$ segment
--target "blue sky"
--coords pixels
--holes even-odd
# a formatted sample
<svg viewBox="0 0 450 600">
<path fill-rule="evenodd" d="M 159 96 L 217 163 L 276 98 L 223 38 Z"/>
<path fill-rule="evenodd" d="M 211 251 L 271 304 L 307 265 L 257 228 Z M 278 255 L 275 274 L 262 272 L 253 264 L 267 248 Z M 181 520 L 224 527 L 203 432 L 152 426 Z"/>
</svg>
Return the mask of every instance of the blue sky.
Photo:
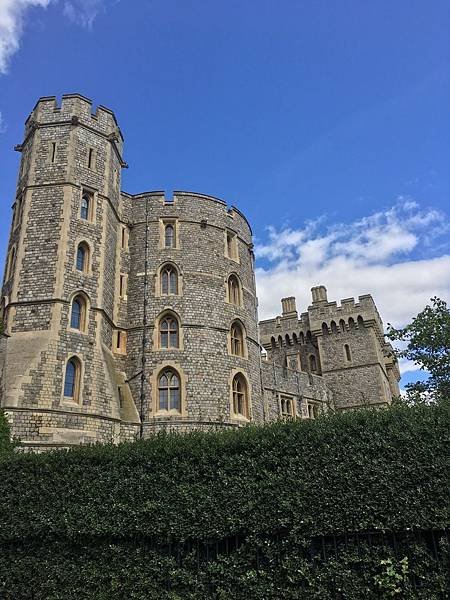
<svg viewBox="0 0 450 600">
<path fill-rule="evenodd" d="M 187 189 L 219 196 L 243 210 L 253 224 L 257 244 L 258 286 L 262 318 L 278 313 L 280 296 L 296 294 L 301 311 L 308 304 L 310 285 L 325 283 L 331 300 L 372 292 L 385 321 L 404 324 L 435 294 L 450 300 L 450 110 L 450 5 L 448 1 L 382 0 L 368 4 L 357 0 L 324 1 L 166 0 L 0 0 L 0 151 L 2 170 L 0 181 L 0 244 L 2 257 L 6 248 L 19 156 L 11 148 L 22 140 L 23 122 L 39 96 L 78 92 L 115 111 L 125 137 L 125 156 L 131 167 L 123 177 L 123 188 L 131 193 L 153 189 Z M 404 379 L 415 378 L 413 370 Z"/>
</svg>

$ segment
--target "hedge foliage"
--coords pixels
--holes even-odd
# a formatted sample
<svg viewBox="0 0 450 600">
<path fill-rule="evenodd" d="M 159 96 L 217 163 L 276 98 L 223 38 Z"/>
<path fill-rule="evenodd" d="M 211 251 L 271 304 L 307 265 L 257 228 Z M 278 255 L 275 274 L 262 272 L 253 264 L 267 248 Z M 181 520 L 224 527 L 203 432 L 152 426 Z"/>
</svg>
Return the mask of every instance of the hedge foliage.
<svg viewBox="0 0 450 600">
<path fill-rule="evenodd" d="M 381 411 L 362 411 L 324 417 L 314 421 L 280 423 L 231 431 L 183 435 L 161 434 L 148 441 L 112 446 L 98 446 L 51 453 L 4 456 L 0 461 L 0 598 L 52 600 L 132 598 L 141 599 L 297 599 L 446 598 L 445 561 L 448 554 L 447 542 L 437 534 L 439 560 L 425 537 L 408 537 L 404 532 L 445 529 L 448 522 L 448 456 L 449 402 L 436 406 L 398 407 Z M 237 547 L 208 561 L 200 559 L 195 545 L 239 539 Z M 339 551 L 325 555 L 317 540 L 334 535 L 341 539 L 346 532 L 362 534 L 361 543 L 340 545 Z M 395 546 L 383 543 L 369 544 L 363 534 L 369 532 L 403 532 Z"/>
<path fill-rule="evenodd" d="M 11 435 L 9 424 L 3 412 L 0 409 L 0 456 L 7 454 L 11 454 L 14 450 L 15 444 L 12 440 Z"/>
</svg>

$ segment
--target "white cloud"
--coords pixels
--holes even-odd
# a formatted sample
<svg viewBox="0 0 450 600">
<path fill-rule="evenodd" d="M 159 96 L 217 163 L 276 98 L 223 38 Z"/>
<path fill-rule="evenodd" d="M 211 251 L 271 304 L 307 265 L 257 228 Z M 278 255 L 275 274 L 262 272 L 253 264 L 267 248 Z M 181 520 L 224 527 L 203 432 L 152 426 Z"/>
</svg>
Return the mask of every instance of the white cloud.
<svg viewBox="0 0 450 600">
<path fill-rule="evenodd" d="M 51 4 L 60 4 L 62 7 L 63 14 L 73 22 L 89 29 L 91 28 L 96 17 L 104 8 L 105 0 L 0 0 L 0 74 L 6 74 L 8 71 L 8 65 L 13 54 L 19 50 L 21 41 L 24 31 L 24 27 L 28 10 L 32 7 L 37 7 L 46 8 Z"/>
<path fill-rule="evenodd" d="M 334 223 L 327 226 L 324 217 L 299 229 L 286 228 L 279 230 L 268 228 L 268 242 L 256 244 L 256 256 L 266 260 L 266 266 L 257 268 L 257 283 L 260 306 L 260 319 L 269 318 L 280 313 L 280 297 L 296 295 L 299 313 L 311 303 L 310 288 L 315 285 L 323 284 L 328 288 L 328 299 L 338 301 L 343 298 L 371 293 L 385 322 L 389 322 L 396 326 L 403 325 L 422 309 L 432 296 L 436 295 L 448 300 L 450 296 L 450 245 L 447 237 L 438 255 L 435 250 L 439 242 L 438 238 L 449 230 L 449 223 L 445 216 L 436 210 L 425 210 L 409 199 L 400 198 L 397 204 L 388 210 L 379 212 L 349 223 Z"/>
<path fill-rule="evenodd" d="M 261 320 L 280 313 L 280 298 L 295 295 L 299 314 L 311 303 L 310 288 L 321 283 L 328 288 L 328 300 L 333 301 L 369 293 L 373 296 L 384 322 L 399 327 L 407 323 L 436 295 L 446 300 L 450 299 L 450 244 L 447 236 L 442 243 L 438 238 L 449 231 L 449 223 L 445 215 L 435 210 L 423 210 L 413 201 L 401 197 L 397 204 L 388 210 L 375 213 L 357 221 L 327 225 L 325 216 L 298 229 L 285 228 L 278 231 L 272 227 L 268 228 L 268 239 L 266 243 L 256 245 L 256 257 L 266 261 L 266 266 L 257 268 L 256 275 Z M 403 374 L 416 372 L 418 368 L 413 362 L 402 359 L 399 366 Z"/>
<path fill-rule="evenodd" d="M 0 0 L 0 73 L 6 74 L 10 57 L 19 49 L 21 36 L 23 32 L 24 18 L 27 10 L 32 6 L 46 8 L 49 4 L 51 0 Z"/>
<path fill-rule="evenodd" d="M 104 0 L 67 0 L 64 2 L 63 9 L 64 15 L 70 19 L 73 22 L 86 28 L 91 29 L 95 19 L 100 12 L 104 10 Z"/>
</svg>

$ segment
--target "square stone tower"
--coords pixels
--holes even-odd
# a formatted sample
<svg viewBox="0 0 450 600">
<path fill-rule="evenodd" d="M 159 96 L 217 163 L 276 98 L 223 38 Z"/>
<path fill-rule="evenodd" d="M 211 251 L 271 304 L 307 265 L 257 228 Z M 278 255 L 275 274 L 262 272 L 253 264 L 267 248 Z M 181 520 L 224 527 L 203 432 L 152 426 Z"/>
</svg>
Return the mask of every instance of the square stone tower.
<svg viewBox="0 0 450 600">
<path fill-rule="evenodd" d="M 336 408 L 341 409 L 370 406 L 385 406 L 391 403 L 392 397 L 399 394 L 398 381 L 400 376 L 397 364 L 393 357 L 392 346 L 385 341 L 382 322 L 372 297 L 368 295 L 359 296 L 358 302 L 351 298 L 341 300 L 340 306 L 335 302 L 328 302 L 326 289 L 323 285 L 312 288 L 312 305 L 307 308 L 312 335 L 317 339 L 320 357 L 321 372 L 324 379 L 332 389 Z"/>
</svg>

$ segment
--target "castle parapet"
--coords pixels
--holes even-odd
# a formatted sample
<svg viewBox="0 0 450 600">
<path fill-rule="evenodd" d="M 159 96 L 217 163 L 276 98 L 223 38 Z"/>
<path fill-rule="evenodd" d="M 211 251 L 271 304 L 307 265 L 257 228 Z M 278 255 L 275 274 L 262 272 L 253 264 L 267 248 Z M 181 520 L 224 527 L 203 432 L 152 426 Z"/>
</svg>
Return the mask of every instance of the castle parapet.
<svg viewBox="0 0 450 600">
<path fill-rule="evenodd" d="M 163 191 L 149 191 L 131 196 L 134 207 L 135 222 L 143 222 L 145 218 L 145 200 L 147 199 L 153 215 L 170 217 L 173 212 L 174 216 L 182 216 L 186 219 L 190 218 L 193 222 L 197 222 L 205 228 L 209 226 L 217 227 L 232 231 L 247 244 L 249 251 L 253 249 L 251 228 L 245 216 L 235 207 L 229 207 L 225 201 L 216 197 L 189 191 L 173 191 L 173 197 L 168 198 Z"/>
<path fill-rule="evenodd" d="M 97 132 L 109 137 L 116 143 L 119 150 L 122 151 L 123 140 L 123 136 L 118 125 L 114 112 L 108 108 L 100 105 L 93 111 L 93 102 L 89 99 L 79 94 L 66 94 L 62 96 L 61 104 L 59 105 L 55 96 L 41 97 L 37 102 L 26 121 L 25 126 L 25 139 L 36 126 L 65 121 L 72 123 L 73 125 L 82 124 L 93 129 Z"/>
<path fill-rule="evenodd" d="M 347 325 L 350 318 L 356 322 L 362 319 L 366 325 L 372 324 L 376 328 L 379 335 L 383 336 L 383 325 L 374 301 L 371 295 L 367 294 L 359 296 L 357 301 L 353 297 L 341 299 L 340 304 L 336 302 L 327 302 L 314 300 L 315 296 L 313 291 L 313 300 L 312 305 L 308 307 L 308 312 L 312 331 L 319 333 L 325 323 L 331 332 L 332 328 L 332 322 L 338 325 L 342 319 Z"/>
</svg>

